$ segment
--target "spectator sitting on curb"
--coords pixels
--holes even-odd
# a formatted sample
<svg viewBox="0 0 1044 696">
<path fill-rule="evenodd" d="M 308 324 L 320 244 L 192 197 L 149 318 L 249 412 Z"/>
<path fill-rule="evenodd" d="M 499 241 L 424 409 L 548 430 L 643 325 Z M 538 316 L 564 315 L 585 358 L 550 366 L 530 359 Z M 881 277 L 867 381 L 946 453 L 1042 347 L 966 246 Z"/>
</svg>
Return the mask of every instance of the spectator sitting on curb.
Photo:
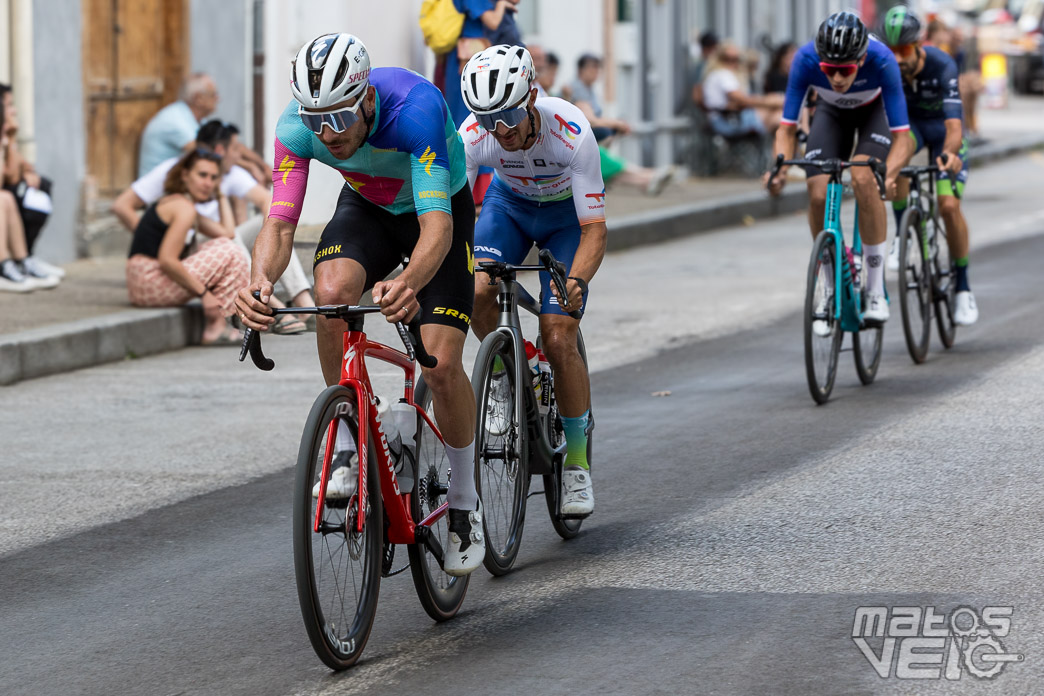
<svg viewBox="0 0 1044 696">
<path fill-rule="evenodd" d="M 199 148 L 216 154 L 220 159 L 221 178 L 220 189 L 231 205 L 233 199 L 249 201 L 256 206 L 261 214 L 247 219 L 235 227 L 235 239 L 249 265 L 250 254 L 271 204 L 271 193 L 237 164 L 237 151 L 234 140 L 235 127 L 217 120 L 211 120 L 201 126 L 195 138 Z M 129 231 L 134 232 L 138 226 L 142 217 L 140 211 L 163 197 L 168 174 L 180 160 L 172 158 L 160 163 L 150 172 L 133 183 L 114 200 L 111 210 Z M 295 306 L 314 306 L 310 284 L 298 258 L 294 255 L 277 284 L 277 290 Z M 220 220 L 220 212 L 217 201 L 209 200 L 196 205 L 199 231 L 208 236 L 222 236 L 216 227 Z M 272 329 L 277 333 L 291 334 L 306 331 L 306 325 L 298 318 L 284 314 Z M 276 299 L 274 306 L 286 306 Z M 233 223 L 238 221 L 233 213 Z"/>
<path fill-rule="evenodd" d="M 243 335 L 228 325 L 226 318 L 234 313 L 234 299 L 238 288 L 247 284 L 249 278 L 247 261 L 232 239 L 232 216 L 229 203 L 220 190 L 220 157 L 212 151 L 196 149 L 183 156 L 170 170 L 165 180 L 163 197 L 148 207 L 137 224 L 126 268 L 127 286 L 130 300 L 135 306 L 154 307 L 180 306 L 197 297 L 202 300 L 205 322 L 202 340 L 203 345 L 240 344 Z M 195 205 L 212 200 L 216 196 L 220 212 L 219 222 L 200 228 L 207 234 L 214 232 L 223 234 L 201 245 L 197 251 L 185 256 L 186 236 L 199 217 Z"/>
<path fill-rule="evenodd" d="M 50 195 L 51 182 L 37 173 L 33 165 L 22 156 L 17 144 L 18 116 L 10 86 L 0 83 L 0 101 L 3 111 L 3 133 L 6 138 L 3 155 L 6 159 L 2 170 L 3 188 L 12 193 L 24 233 L 27 254 L 23 263 L 25 267 L 24 274 L 37 278 L 54 277 L 60 279 L 66 275 L 64 270 L 37 257 L 33 253 L 37 239 L 52 210 L 52 203 Z"/>
<path fill-rule="evenodd" d="M 56 277 L 36 277 L 26 273 L 25 261 L 28 255 L 24 232 L 14 196 L 8 191 L 0 189 L 0 291 L 24 293 L 40 288 L 56 286 L 60 280 Z M 0 108 L 0 169 L 6 164 L 7 138 L 5 127 L 5 112 Z"/>
<path fill-rule="evenodd" d="M 592 131 L 599 143 L 602 176 L 606 184 L 615 179 L 621 183 L 641 188 L 647 195 L 658 196 L 672 177 L 672 168 L 664 168 L 657 171 L 631 164 L 610 154 L 600 142 L 616 134 L 628 134 L 631 126 L 622 120 L 602 117 L 602 108 L 593 89 L 594 84 L 598 78 L 602 61 L 594 55 L 584 54 L 578 61 L 578 76 L 572 87 L 572 97 L 575 104 L 584 114 L 592 126 Z"/>
<path fill-rule="evenodd" d="M 773 132 L 778 126 L 782 112 L 783 94 L 759 96 L 750 95 L 744 88 L 741 78 L 742 55 L 736 45 L 726 41 L 720 46 L 716 55 L 709 66 L 703 85 L 703 99 L 711 128 L 717 133 L 728 138 L 749 133 L 765 134 Z"/>
<path fill-rule="evenodd" d="M 194 149 L 196 133 L 203 120 L 215 111 L 219 98 L 217 88 L 212 78 L 203 72 L 191 74 L 181 88 L 181 98 L 158 111 L 147 124 L 141 136 L 138 175 L 143 176 L 152 170 L 161 162 L 173 157 L 179 157 L 187 150 Z"/>
<path fill-rule="evenodd" d="M 258 153 L 246 146 L 239 137 L 240 132 L 237 126 L 231 123 L 225 123 L 226 127 L 230 130 L 232 136 L 230 148 L 236 164 L 250 173 L 259 184 L 266 188 L 272 188 L 272 168 Z"/>
</svg>

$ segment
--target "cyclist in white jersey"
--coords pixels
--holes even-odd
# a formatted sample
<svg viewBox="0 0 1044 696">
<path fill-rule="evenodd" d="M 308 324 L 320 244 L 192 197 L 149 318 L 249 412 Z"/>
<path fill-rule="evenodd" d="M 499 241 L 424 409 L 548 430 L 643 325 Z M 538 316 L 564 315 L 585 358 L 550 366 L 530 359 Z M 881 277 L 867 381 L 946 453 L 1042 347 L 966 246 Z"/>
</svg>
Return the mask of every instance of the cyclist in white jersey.
<svg viewBox="0 0 1044 696">
<path fill-rule="evenodd" d="M 587 119 L 576 106 L 555 97 L 538 98 L 531 55 L 524 47 L 499 45 L 476 54 L 463 69 L 461 88 L 464 102 L 473 113 L 460 127 L 468 179 L 473 186 L 480 165 L 496 170 L 475 229 L 475 259 L 520 264 L 534 245 L 549 249 L 567 268 L 567 298 L 559 297 L 547 274 L 542 272 L 540 328 L 544 350 L 555 372 L 555 393 L 567 440 L 561 513 L 582 516 L 593 512 L 594 498 L 586 452 L 590 396 L 589 377 L 577 348 L 578 320 L 568 315 L 586 307 L 588 285 L 602 261 L 606 247 L 605 198 L 598 147 Z M 497 327 L 497 290 L 485 274 L 477 273 L 472 328 L 480 339 Z"/>
</svg>

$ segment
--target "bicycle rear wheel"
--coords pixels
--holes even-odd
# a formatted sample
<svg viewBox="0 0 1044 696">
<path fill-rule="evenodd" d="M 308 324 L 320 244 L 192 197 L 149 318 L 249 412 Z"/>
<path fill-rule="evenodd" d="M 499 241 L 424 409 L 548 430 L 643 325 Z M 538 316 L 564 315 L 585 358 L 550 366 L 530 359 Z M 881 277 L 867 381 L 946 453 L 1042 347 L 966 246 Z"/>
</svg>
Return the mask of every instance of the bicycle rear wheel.
<svg viewBox="0 0 1044 696">
<path fill-rule="evenodd" d="M 562 468 L 564 456 L 557 455 L 553 464 L 553 473 L 543 476 L 545 498 L 552 526 L 560 537 L 567 540 L 575 537 L 579 534 L 584 518 L 563 518 L 560 514 L 561 485 Z M 552 390 L 552 398 L 546 422 L 548 440 L 552 448 L 556 448 L 565 443 L 565 435 L 553 390 L 554 376 L 552 372 L 551 386 Z M 587 434 L 587 460 L 589 466 L 593 466 L 593 445 L 594 413 L 592 404 L 589 413 L 589 420 Z M 578 349 L 586 370 L 588 364 L 582 333 L 578 331 Z"/>
<path fill-rule="evenodd" d="M 823 230 L 816 237 L 808 268 L 804 314 L 804 338 L 806 373 L 810 394 L 817 404 L 823 404 L 828 400 L 835 381 L 841 342 L 843 335 L 839 319 L 835 317 L 835 277 L 834 264 L 837 257 L 836 237 L 831 232 Z"/>
<path fill-rule="evenodd" d="M 520 420 L 524 415 L 517 412 L 516 405 L 518 389 L 513 341 L 503 333 L 493 332 L 484 339 L 477 354 L 472 381 L 475 393 L 478 416 L 476 435 L 477 469 L 480 494 L 484 509 L 483 525 L 486 538 L 485 567 L 493 575 L 502 575 L 509 572 L 518 554 L 524 526 L 529 479 L 526 444 Z M 497 357 L 503 365 L 500 371 L 494 370 Z"/>
<path fill-rule="evenodd" d="M 411 497 L 411 515 L 417 524 L 444 503 L 449 483 L 449 465 L 444 444 L 419 413 L 416 434 L 416 471 L 414 488 Z M 415 543 L 407 546 L 412 577 L 422 606 L 431 618 L 440 622 L 450 619 L 458 612 L 466 593 L 470 576 L 456 577 L 446 574 L 435 557 L 423 543 Z M 418 377 L 415 392 L 415 401 L 434 422 L 434 411 L 431 394 L 422 377 Z M 445 550 L 449 546 L 449 517 L 445 515 L 431 526 L 431 532 Z"/>
<path fill-rule="evenodd" d="M 374 618 L 379 594 L 383 527 L 382 518 L 383 509 L 374 449 L 370 446 L 367 458 L 367 502 L 362 532 L 358 531 L 358 495 L 335 500 L 327 499 L 321 512 L 320 532 L 313 531 L 318 500 L 312 496 L 313 487 L 319 482 L 328 447 L 332 447 L 341 420 L 358 446 L 357 397 L 349 389 L 336 385 L 326 389 L 315 402 L 307 419 L 299 452 L 295 480 L 293 529 L 295 574 L 299 600 L 306 630 L 315 652 L 326 665 L 335 670 L 347 669 L 357 661 L 367 642 Z"/>
<path fill-rule="evenodd" d="M 951 256 L 945 231 L 934 216 L 927 221 L 930 228 L 925 231 L 934 234 L 935 242 L 931 250 L 931 266 L 936 319 L 940 340 L 945 349 L 949 349 L 954 345 L 957 326 L 954 320 L 954 315 L 956 288 L 956 270 L 955 263 Z"/>
<path fill-rule="evenodd" d="M 925 362 L 929 345 L 931 328 L 932 288 L 931 270 L 925 256 L 921 225 L 921 211 L 911 206 L 902 217 L 899 229 L 899 260 L 898 283 L 905 341 L 910 355 L 914 362 L 918 364 Z"/>
</svg>

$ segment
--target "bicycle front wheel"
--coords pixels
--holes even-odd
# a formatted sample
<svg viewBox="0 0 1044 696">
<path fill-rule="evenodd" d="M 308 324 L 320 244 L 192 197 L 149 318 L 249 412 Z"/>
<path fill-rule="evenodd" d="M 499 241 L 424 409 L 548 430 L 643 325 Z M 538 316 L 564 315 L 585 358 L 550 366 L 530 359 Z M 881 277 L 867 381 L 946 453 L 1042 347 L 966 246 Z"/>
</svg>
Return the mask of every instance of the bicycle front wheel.
<svg viewBox="0 0 1044 696">
<path fill-rule="evenodd" d="M 440 622 L 450 619 L 459 611 L 465 596 L 470 576 L 456 577 L 446 574 L 435 556 L 421 542 L 407 545 L 412 577 L 421 604 L 431 618 Z M 448 490 L 450 470 L 444 444 L 419 413 L 416 434 L 416 471 L 414 489 L 411 498 L 411 515 L 417 524 L 441 506 Z M 431 392 L 422 377 L 418 377 L 415 392 L 415 402 L 435 422 Z M 449 546 L 449 519 L 447 514 L 431 525 L 431 533 L 445 550 Z"/>
<path fill-rule="evenodd" d="M 322 477 L 323 463 L 331 458 L 326 452 L 336 444 L 358 451 L 358 415 L 355 393 L 336 384 L 326 389 L 315 402 L 307 419 L 299 452 L 295 480 L 293 528 L 296 583 L 304 624 L 314 650 L 325 664 L 336 671 L 348 668 L 357 661 L 367 642 L 374 618 L 379 594 L 383 529 L 380 491 L 375 452 L 371 445 L 367 458 L 367 499 L 362 528 L 358 530 L 359 506 L 357 493 L 347 498 L 326 499 L 320 514 L 319 531 L 315 531 L 318 499 L 311 493 Z M 344 442 L 346 432 L 353 442 Z M 353 476 L 359 475 L 355 464 Z"/>
<path fill-rule="evenodd" d="M 911 206 L 902 217 L 899 229 L 899 263 L 898 280 L 904 335 L 909 354 L 916 364 L 925 362 L 929 345 L 931 325 L 932 291 L 931 271 L 926 256 L 923 241 L 920 210 Z"/>
<path fill-rule="evenodd" d="M 954 345 L 957 326 L 954 319 L 956 288 L 956 267 L 951 255 L 945 231 L 938 223 L 938 218 L 929 218 L 927 232 L 933 233 L 935 242 L 931 247 L 933 282 L 933 297 L 935 304 L 936 319 L 940 340 L 946 350 Z"/>
<path fill-rule="evenodd" d="M 804 336 L 806 375 L 810 394 L 817 404 L 823 404 L 828 400 L 834 384 L 843 332 L 840 325 L 840 319 L 835 317 L 835 263 L 837 256 L 836 238 L 831 232 L 824 230 L 816 236 L 808 268 L 804 314 Z"/>
<path fill-rule="evenodd" d="M 499 576 L 509 572 L 518 554 L 524 526 L 529 479 L 525 440 L 521 424 L 524 414 L 519 414 L 516 408 L 518 389 L 513 340 L 502 333 L 494 331 L 484 339 L 478 351 L 472 381 L 475 393 L 478 416 L 476 436 L 477 468 L 480 494 L 484 509 L 483 525 L 486 537 L 485 567 L 491 574 Z"/>
</svg>

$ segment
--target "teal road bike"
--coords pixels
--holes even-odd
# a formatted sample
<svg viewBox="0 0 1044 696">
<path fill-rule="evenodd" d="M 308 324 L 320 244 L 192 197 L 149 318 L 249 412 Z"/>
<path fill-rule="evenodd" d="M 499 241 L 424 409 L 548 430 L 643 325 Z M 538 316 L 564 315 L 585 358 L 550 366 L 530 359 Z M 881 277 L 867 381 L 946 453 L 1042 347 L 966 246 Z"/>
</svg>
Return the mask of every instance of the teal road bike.
<svg viewBox="0 0 1044 696">
<path fill-rule="evenodd" d="M 854 217 L 852 247 L 846 246 L 841 223 L 841 210 L 844 187 L 841 177 L 845 169 L 866 165 L 873 173 L 883 198 L 885 165 L 877 159 L 847 162 L 839 159 L 818 159 L 786 160 L 779 154 L 771 178 L 776 176 L 784 165 L 817 167 L 829 177 L 824 227 L 816 236 L 808 268 L 804 315 L 804 339 L 806 374 L 811 396 L 818 405 L 828 401 L 834 385 L 844 334 L 850 333 L 857 374 L 862 384 L 867 385 L 874 381 L 882 354 L 883 326 L 864 321 L 865 297 L 861 290 L 865 285 L 865 269 L 861 268 L 862 247 L 858 223 L 858 205 Z"/>
</svg>

